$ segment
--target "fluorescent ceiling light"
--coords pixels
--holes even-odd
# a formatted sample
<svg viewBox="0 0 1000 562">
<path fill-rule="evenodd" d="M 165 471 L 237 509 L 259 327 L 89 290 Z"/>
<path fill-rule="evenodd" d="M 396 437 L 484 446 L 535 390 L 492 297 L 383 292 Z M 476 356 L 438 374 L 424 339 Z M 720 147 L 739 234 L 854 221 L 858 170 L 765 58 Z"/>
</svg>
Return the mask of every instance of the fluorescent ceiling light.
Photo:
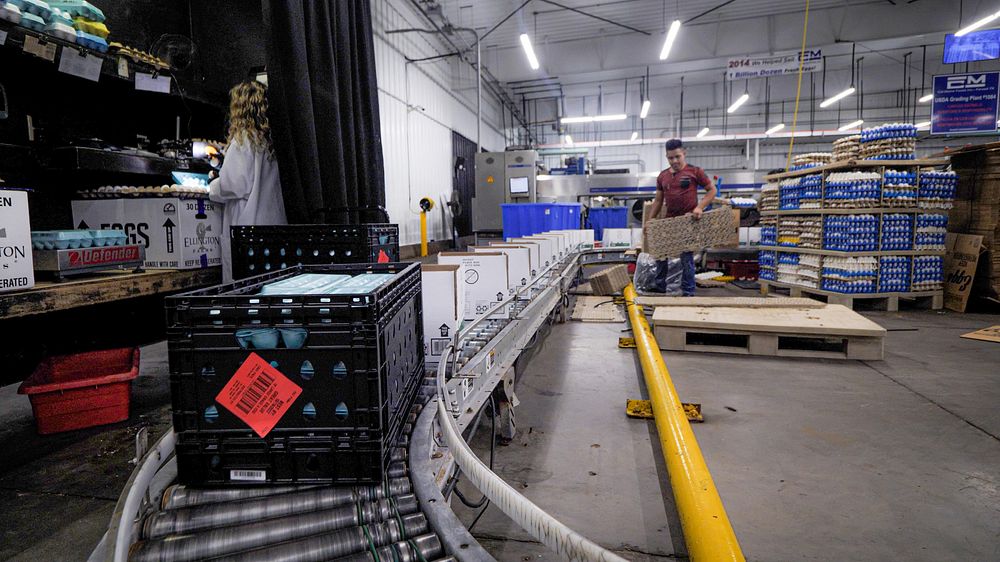
<svg viewBox="0 0 1000 562">
<path fill-rule="evenodd" d="M 727 113 L 733 113 L 749 99 L 749 93 L 744 93 L 728 108 Z"/>
<path fill-rule="evenodd" d="M 637 131 L 633 131 L 632 135 L 631 133 L 630 141 L 635 141 L 638 137 L 639 133 Z"/>
<path fill-rule="evenodd" d="M 785 123 L 779 123 L 765 132 L 766 135 L 770 135 L 777 132 L 781 130 L 785 127 Z"/>
<path fill-rule="evenodd" d="M 625 114 L 612 114 L 608 115 L 599 115 L 593 117 L 593 121 L 597 122 L 606 121 L 610 121 L 625 120 L 628 116 Z"/>
<path fill-rule="evenodd" d="M 696 138 L 700 138 L 703 137 L 708 134 L 708 133 L 710 129 L 706 126 L 701 130 L 697 133 Z"/>
<path fill-rule="evenodd" d="M 564 138 L 565 138 L 566 145 L 567 144 L 571 146 L 573 145 L 573 141 L 572 137 L 568 134 L 566 134 Z"/>
<path fill-rule="evenodd" d="M 640 115 L 640 119 L 644 119 L 647 117 L 651 104 L 650 100 L 647 99 L 642 103 Z"/>
<path fill-rule="evenodd" d="M 668 30 L 664 45 L 663 46 L 659 55 L 659 60 L 664 60 L 668 58 L 673 44 L 679 31 L 681 24 L 680 20 L 674 20 L 671 24 Z"/>
<path fill-rule="evenodd" d="M 983 18 L 956 32 L 954 36 L 959 37 L 965 35 L 987 24 L 1000 17 L 1000 11 Z"/>
<path fill-rule="evenodd" d="M 562 124 L 585 123 L 605 121 L 610 121 L 625 120 L 628 116 L 625 114 L 612 114 L 608 115 L 588 116 L 564 117 L 559 120 Z"/>
<path fill-rule="evenodd" d="M 842 132 L 851 129 L 858 127 L 864 123 L 864 120 L 859 119 L 855 121 L 847 124 L 838 128 L 838 131 Z"/>
<path fill-rule="evenodd" d="M 919 123 L 915 124 L 916 129 L 925 129 L 930 127 L 931 123 L 931 121 L 926 121 Z"/>
<path fill-rule="evenodd" d="M 540 66 L 529 37 L 527 34 L 520 34 L 520 41 L 524 49 L 529 62 L 530 67 L 534 70 L 538 70 Z"/>
<path fill-rule="evenodd" d="M 839 93 L 821 102 L 820 107 L 825 108 L 854 93 L 856 90 L 854 86 L 850 86 L 850 87 Z"/>
<path fill-rule="evenodd" d="M 921 103 L 925 103 L 931 101 L 933 98 L 933 93 L 929 93 L 921 97 L 918 101 Z"/>
</svg>

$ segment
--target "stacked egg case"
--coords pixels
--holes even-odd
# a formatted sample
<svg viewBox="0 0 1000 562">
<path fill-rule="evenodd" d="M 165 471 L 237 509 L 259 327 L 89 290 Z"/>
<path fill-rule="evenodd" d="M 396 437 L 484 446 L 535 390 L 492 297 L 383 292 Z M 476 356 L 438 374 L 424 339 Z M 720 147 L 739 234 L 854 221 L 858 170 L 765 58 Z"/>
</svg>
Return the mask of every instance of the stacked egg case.
<svg viewBox="0 0 1000 562">
<path fill-rule="evenodd" d="M 353 225 L 291 225 L 269 226 L 235 226 L 231 228 L 232 268 L 234 278 L 239 279 L 300 265 L 393 262 L 399 261 L 399 229 L 397 224 L 381 224 Z"/>
<path fill-rule="evenodd" d="M 104 53 L 109 50 L 108 38 L 109 31 L 105 24 L 105 15 L 101 10 L 84 0 L 69 0 L 49 2 L 42 0 L 0 0 L 0 19 L 7 21 L 36 32 L 43 33 L 70 43 L 74 43 L 91 50 Z"/>
<path fill-rule="evenodd" d="M 267 482 L 350 483 L 379 483 L 388 464 L 390 448 L 400 432 L 423 375 L 421 281 L 419 264 L 392 263 L 320 266 L 305 266 L 166 298 L 173 424 L 178 436 L 176 449 L 180 483 L 192 485 L 231 485 L 233 471 L 262 471 Z M 301 393 L 263 439 L 230 410 L 215 399 L 253 352 L 301 388 Z M 368 273 L 392 274 L 396 276 L 372 291 L 353 294 L 260 295 L 263 286 L 305 273 L 356 275 Z M 283 336 L 266 342 L 245 333 L 277 330 Z"/>
<path fill-rule="evenodd" d="M 886 169 L 882 173 L 867 171 L 830 172 L 823 181 L 821 174 L 811 174 L 769 183 L 762 189 L 761 210 L 856 209 L 858 213 L 842 214 L 783 216 L 776 220 L 768 217 L 762 220 L 761 246 L 818 249 L 846 252 L 944 251 L 948 215 L 932 211 L 950 209 L 959 177 L 952 171 L 926 171 L 917 173 L 912 169 Z M 826 256 L 762 250 L 759 257 L 762 279 L 821 289 L 841 293 L 874 293 L 939 291 L 943 284 L 943 257 L 939 255 L 913 256 Z M 927 212 L 865 213 L 864 208 L 927 209 Z M 873 135 L 865 139 L 869 142 L 882 138 Z M 904 127 L 899 134 L 906 136 L 910 132 Z"/>
</svg>

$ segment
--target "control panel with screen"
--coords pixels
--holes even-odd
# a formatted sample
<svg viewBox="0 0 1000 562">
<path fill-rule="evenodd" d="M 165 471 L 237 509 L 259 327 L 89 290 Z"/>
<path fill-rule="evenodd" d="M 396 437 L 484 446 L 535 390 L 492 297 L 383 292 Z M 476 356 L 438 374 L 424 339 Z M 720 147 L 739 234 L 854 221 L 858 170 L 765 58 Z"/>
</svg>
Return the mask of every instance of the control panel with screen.
<svg viewBox="0 0 1000 562">
<path fill-rule="evenodd" d="M 529 193 L 529 177 L 513 177 L 509 179 L 509 190 L 510 194 L 515 195 L 521 194 L 526 195 Z"/>
</svg>

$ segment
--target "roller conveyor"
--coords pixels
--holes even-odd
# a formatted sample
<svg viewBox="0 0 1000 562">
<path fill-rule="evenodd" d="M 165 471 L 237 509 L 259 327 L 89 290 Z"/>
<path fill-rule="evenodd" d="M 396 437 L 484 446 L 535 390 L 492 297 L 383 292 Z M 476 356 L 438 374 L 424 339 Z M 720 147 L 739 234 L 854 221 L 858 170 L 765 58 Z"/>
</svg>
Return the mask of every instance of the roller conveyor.
<svg viewBox="0 0 1000 562">
<path fill-rule="evenodd" d="M 169 433 L 141 458 L 119 502 L 108 533 L 89 559 L 126 562 L 205 560 L 271 560 L 293 562 L 334 560 L 348 562 L 449 562 L 455 560 L 492 560 L 456 518 L 441 491 L 451 494 L 448 484 L 458 476 L 454 458 L 438 439 L 419 438 L 410 443 L 414 427 L 429 427 L 438 407 L 422 408 L 426 400 L 437 395 L 435 378 L 428 376 L 405 423 L 402 436 L 393 451 L 383 486 L 274 486 L 219 488 L 192 488 L 172 483 L 177 471 L 172 456 L 175 435 Z M 446 408 L 468 438 L 491 396 L 503 407 L 503 380 L 513 380 L 513 362 L 545 324 L 565 314 L 565 294 L 587 263 L 604 264 L 618 260 L 629 261 L 620 250 L 580 252 L 557 264 L 455 336 L 456 353 L 445 368 L 448 375 Z M 487 318 L 506 306 L 508 319 Z"/>
</svg>

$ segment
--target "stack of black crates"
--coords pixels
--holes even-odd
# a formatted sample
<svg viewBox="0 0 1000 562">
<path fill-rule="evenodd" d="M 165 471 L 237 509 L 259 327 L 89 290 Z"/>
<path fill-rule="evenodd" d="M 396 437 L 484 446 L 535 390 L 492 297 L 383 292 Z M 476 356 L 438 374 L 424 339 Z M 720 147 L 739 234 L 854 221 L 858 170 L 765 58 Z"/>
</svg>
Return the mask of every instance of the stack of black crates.
<svg viewBox="0 0 1000 562">
<path fill-rule="evenodd" d="M 167 298 L 170 377 L 179 482 L 190 485 L 273 483 L 316 483 L 357 484 L 381 482 L 389 462 L 390 450 L 400 435 L 423 375 L 421 277 L 419 264 L 392 263 L 314 266 L 302 266 Z M 256 353 L 303 389 L 269 434 L 262 438 L 215 399 L 251 353 Z M 368 294 L 260 295 L 263 286 L 304 273 L 344 274 L 389 273 L 395 276 Z M 309 332 L 302 348 L 243 349 L 234 335 L 238 329 L 267 328 L 304 328 Z"/>
<path fill-rule="evenodd" d="M 394 262 L 399 262 L 399 230 L 397 224 L 363 224 L 359 225 L 292 225 L 270 226 L 231 226 L 232 269 L 235 280 L 263 274 L 298 265 Z"/>
</svg>

